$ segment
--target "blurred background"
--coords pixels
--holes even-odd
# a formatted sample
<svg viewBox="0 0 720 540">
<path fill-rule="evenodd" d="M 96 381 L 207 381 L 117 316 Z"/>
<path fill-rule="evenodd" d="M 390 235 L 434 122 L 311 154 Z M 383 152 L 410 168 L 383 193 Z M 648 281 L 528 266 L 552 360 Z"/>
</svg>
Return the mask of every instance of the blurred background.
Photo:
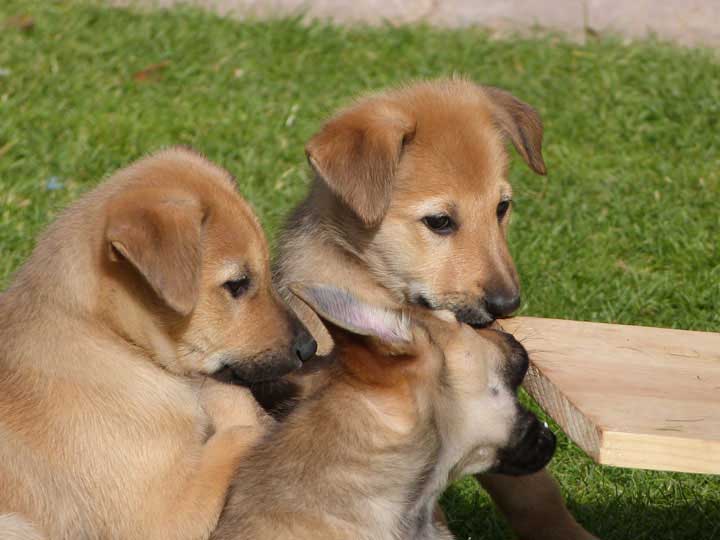
<svg viewBox="0 0 720 540">
<path fill-rule="evenodd" d="M 478 82 L 500 86 L 536 107 L 544 118 L 547 177 L 536 177 L 516 158 L 511 173 L 517 204 L 511 229 L 511 244 L 523 284 L 525 315 L 720 331 L 720 3 L 716 0 L 623 2 L 607 0 L 444 1 L 210 0 L 186 4 L 107 1 L 3 0 L 0 4 L 0 282 L 3 286 L 32 248 L 36 235 L 62 208 L 115 169 L 151 151 L 172 144 L 191 145 L 232 171 L 272 238 L 288 209 L 304 194 L 309 178 L 302 146 L 326 117 L 356 95 L 415 79 L 464 74 Z M 605 540 L 652 539 L 712 540 L 720 537 L 720 481 L 717 477 L 650 472 L 599 467 L 564 437 L 552 468 L 578 521 Z M 443 501 L 457 538 L 507 539 L 509 531 L 473 479 L 454 485 Z"/>
<path fill-rule="evenodd" d="M 459 27 L 480 26 L 498 31 L 524 31 L 534 28 L 557 30 L 576 40 L 583 40 L 587 34 L 615 33 L 634 38 L 656 36 L 686 45 L 720 45 L 720 4 L 713 0 L 636 0 L 629 2 L 618 0 L 109 0 L 113 5 L 167 7 L 182 5 L 192 5 L 213 11 L 218 14 L 243 18 L 260 18 L 301 15 L 307 20 L 324 20 L 339 23 L 394 24 L 409 24 L 422 22 L 443 27 Z"/>
</svg>

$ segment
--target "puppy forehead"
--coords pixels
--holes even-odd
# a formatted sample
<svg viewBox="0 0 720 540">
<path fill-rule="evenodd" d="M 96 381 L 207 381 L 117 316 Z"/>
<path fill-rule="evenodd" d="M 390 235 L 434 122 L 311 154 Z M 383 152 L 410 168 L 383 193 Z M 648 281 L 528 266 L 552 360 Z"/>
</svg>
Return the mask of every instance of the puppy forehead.
<svg viewBox="0 0 720 540">
<path fill-rule="evenodd" d="M 493 128 L 483 130 L 473 127 L 466 130 L 455 129 L 451 126 L 444 126 L 443 130 L 436 131 L 427 141 L 420 137 L 414 140 L 400 163 L 397 180 L 397 196 L 412 199 L 432 199 L 449 204 L 471 204 L 500 196 L 509 191 L 509 186 L 506 180 L 507 164 L 507 154 L 501 141 Z"/>
<path fill-rule="evenodd" d="M 451 355 L 454 354 L 461 355 L 463 359 L 483 368 L 496 366 L 504 354 L 504 349 L 499 339 L 494 339 L 486 333 L 480 332 L 466 324 L 461 324 L 453 339 L 449 344 L 447 354 Z"/>
<path fill-rule="evenodd" d="M 395 192 L 391 206 L 395 211 L 412 218 L 431 215 L 446 214 L 462 220 L 467 225 L 465 217 L 470 216 L 479 222 L 483 221 L 480 217 L 484 215 L 483 209 L 489 205 L 494 206 L 501 200 L 509 199 L 513 196 L 510 184 L 503 178 L 496 177 L 491 179 L 481 176 L 472 181 L 464 181 L 455 177 L 429 173 L 413 175 L 414 181 L 398 188 Z"/>
<path fill-rule="evenodd" d="M 495 122 L 492 111 L 484 101 L 460 99 L 438 99 L 427 106 L 415 107 L 414 114 L 416 121 L 416 128 L 414 140 L 428 152 L 436 152 L 454 160 L 456 166 L 479 166 L 504 155 L 504 147 L 503 138 Z"/>
<path fill-rule="evenodd" d="M 135 178 L 135 182 L 185 193 L 190 201 L 196 202 L 205 209 L 205 231 L 203 245 L 203 260 L 214 265 L 223 264 L 230 260 L 236 263 L 241 259 L 249 266 L 260 268 L 269 258 L 269 250 L 266 239 L 259 222 L 248 202 L 238 192 L 236 182 L 229 172 L 213 163 L 197 152 L 182 147 L 173 147 L 142 160 L 128 170 L 128 176 Z"/>
<path fill-rule="evenodd" d="M 238 257 L 244 260 L 243 266 L 260 267 L 269 257 L 269 250 L 265 236 L 258 220 L 247 202 L 236 193 L 209 202 L 206 234 L 206 254 L 217 264 L 221 264 L 225 269 L 239 264 Z M 238 267 L 238 271 L 243 270 Z"/>
</svg>

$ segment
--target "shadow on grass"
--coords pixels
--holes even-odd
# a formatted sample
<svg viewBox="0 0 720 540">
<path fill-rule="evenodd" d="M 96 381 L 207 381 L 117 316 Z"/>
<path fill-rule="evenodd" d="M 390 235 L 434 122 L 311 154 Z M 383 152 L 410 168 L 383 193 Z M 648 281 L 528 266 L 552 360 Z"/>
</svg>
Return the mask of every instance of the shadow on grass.
<svg viewBox="0 0 720 540">
<path fill-rule="evenodd" d="M 685 503 L 665 506 L 655 498 L 650 502 L 630 501 L 619 495 L 603 503 L 599 502 L 583 504 L 568 501 L 569 508 L 579 522 L 602 540 L 720 540 L 720 503 L 714 498 L 689 500 Z M 503 540 L 514 538 L 510 529 L 492 503 L 489 497 L 473 479 L 466 479 L 452 486 L 443 497 L 441 502 L 452 531 L 459 540 Z M 720 491 L 720 479 L 717 487 Z"/>
<path fill-rule="evenodd" d="M 589 530 L 604 540 L 720 540 L 720 508 L 714 503 L 701 500 L 668 507 L 664 507 L 654 504 L 646 504 L 641 501 L 618 500 L 605 504 L 598 503 L 581 506 L 571 506 L 572 514 Z"/>
</svg>

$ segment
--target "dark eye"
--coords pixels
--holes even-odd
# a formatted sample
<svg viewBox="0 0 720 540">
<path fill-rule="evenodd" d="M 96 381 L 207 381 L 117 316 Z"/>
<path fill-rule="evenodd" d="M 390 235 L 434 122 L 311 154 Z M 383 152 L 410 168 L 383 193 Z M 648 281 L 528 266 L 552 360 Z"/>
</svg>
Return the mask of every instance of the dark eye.
<svg viewBox="0 0 720 540">
<path fill-rule="evenodd" d="M 250 285 L 250 278 L 247 276 L 243 276 L 243 277 L 236 279 L 226 281 L 223 286 L 230 294 L 234 298 L 238 298 L 244 294 L 249 289 Z"/>
<path fill-rule="evenodd" d="M 456 225 L 450 216 L 443 214 L 442 214 L 423 217 L 422 221 L 427 227 L 435 233 L 441 235 L 447 235 L 451 233 L 456 229 Z"/>
<path fill-rule="evenodd" d="M 511 200 L 502 200 L 498 205 L 496 210 L 497 216 L 499 221 L 501 221 L 507 213 L 509 209 L 511 204 Z"/>
</svg>

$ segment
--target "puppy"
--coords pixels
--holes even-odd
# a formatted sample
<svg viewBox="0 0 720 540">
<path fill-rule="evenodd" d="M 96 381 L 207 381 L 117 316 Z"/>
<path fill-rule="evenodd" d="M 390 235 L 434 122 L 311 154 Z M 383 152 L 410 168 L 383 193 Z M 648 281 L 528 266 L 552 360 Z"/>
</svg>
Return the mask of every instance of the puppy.
<svg viewBox="0 0 720 540">
<path fill-rule="evenodd" d="M 406 313 L 365 304 L 346 292 L 331 288 L 312 286 L 299 288 L 296 292 L 327 324 L 336 346 L 332 359 L 313 376 L 313 397 L 300 401 L 295 410 L 266 437 L 240 465 L 228 502 L 212 539 L 221 540 L 424 540 L 453 538 L 448 530 L 431 519 L 437 500 L 449 481 L 466 474 L 488 471 L 519 474 L 537 471 L 548 463 L 555 449 L 555 436 L 518 402 L 516 392 L 529 364 L 525 349 L 509 335 L 492 330 L 476 331 L 451 317 L 444 321 L 424 311 L 411 317 Z"/>
<path fill-rule="evenodd" d="M 224 387 L 205 379 L 215 376 L 247 383 L 269 380 L 291 371 L 314 353 L 315 341 L 278 298 L 272 288 L 267 244 L 261 229 L 248 204 L 238 195 L 231 175 L 192 151 L 171 148 L 124 168 L 66 210 L 39 239 L 37 246 L 0 301 L 0 514 L 15 514 L 2 519 L 10 531 L 32 523 L 50 539 L 206 539 L 216 524 L 231 476 L 241 456 L 263 429 L 253 419 L 254 401 L 247 391 L 234 393 L 240 417 L 229 419 L 223 397 Z"/>
<path fill-rule="evenodd" d="M 504 145 L 509 140 L 529 167 L 538 174 L 546 173 L 542 152 L 543 131 L 540 117 L 533 108 L 504 91 L 459 78 L 420 83 L 365 97 L 333 116 L 307 144 L 306 153 L 315 177 L 309 194 L 291 216 L 281 236 L 275 274 L 278 285 L 319 342 L 320 352 L 330 350 L 331 340 L 313 312 L 286 292 L 288 282 L 322 282 L 361 293 L 371 302 L 393 308 L 414 305 L 453 311 L 458 320 L 480 328 L 514 311 L 520 303 L 519 281 L 506 238 L 512 207 L 512 191 L 507 179 L 509 162 Z M 521 537 L 534 540 L 575 540 L 592 538 L 568 514 L 554 480 L 545 471 L 518 479 L 486 475 L 480 479 Z M 288 384 L 255 390 L 256 396 L 267 406 L 276 408 L 284 396 L 306 389 Z"/>
</svg>

